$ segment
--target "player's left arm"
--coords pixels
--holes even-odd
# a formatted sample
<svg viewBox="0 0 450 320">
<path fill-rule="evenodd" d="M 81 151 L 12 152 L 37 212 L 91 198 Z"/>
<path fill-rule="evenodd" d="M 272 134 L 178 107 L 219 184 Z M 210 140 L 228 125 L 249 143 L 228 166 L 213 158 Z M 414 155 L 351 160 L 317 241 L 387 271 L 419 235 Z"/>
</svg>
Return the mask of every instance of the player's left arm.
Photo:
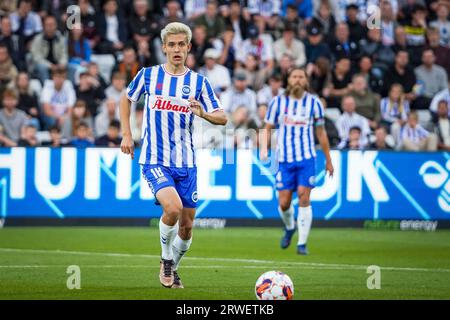
<svg viewBox="0 0 450 320">
<path fill-rule="evenodd" d="M 325 127 L 324 109 L 321 103 L 317 101 L 314 107 L 315 108 L 314 113 L 314 117 L 316 129 L 316 135 L 318 139 L 325 157 L 326 161 L 326 171 L 328 171 L 330 176 L 333 176 L 334 170 L 331 159 L 330 152 L 330 146 Z"/>
<path fill-rule="evenodd" d="M 209 79 L 204 78 L 202 90 L 199 97 L 198 96 L 199 102 L 193 97 L 189 98 L 190 106 L 191 110 L 195 115 L 204 119 L 208 121 L 213 124 L 220 125 L 225 125 L 228 119 L 222 107 L 221 103 L 215 94 L 211 85 L 208 80 Z"/>
</svg>

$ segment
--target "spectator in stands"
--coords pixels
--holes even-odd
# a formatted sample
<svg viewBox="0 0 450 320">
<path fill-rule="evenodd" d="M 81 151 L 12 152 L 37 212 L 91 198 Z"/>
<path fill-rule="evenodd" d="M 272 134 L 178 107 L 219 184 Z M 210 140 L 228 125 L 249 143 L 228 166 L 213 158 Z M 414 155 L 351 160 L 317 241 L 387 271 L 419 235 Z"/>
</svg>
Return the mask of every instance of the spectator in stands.
<svg viewBox="0 0 450 320">
<path fill-rule="evenodd" d="M 305 52 L 308 65 L 315 63 L 318 58 L 323 57 L 331 60 L 332 55 L 329 47 L 326 40 L 324 38 L 322 32 L 322 26 L 316 26 L 314 22 L 307 27 L 307 38 L 305 42 Z"/>
<path fill-rule="evenodd" d="M 374 93 L 368 88 L 366 79 L 365 79 L 364 75 L 357 74 L 352 77 L 352 89 L 347 93 L 355 98 L 356 106 L 356 112 L 369 120 L 369 124 L 372 129 L 374 129 L 377 127 L 380 120 L 380 110 L 379 105 L 380 99 L 378 95 Z"/>
<path fill-rule="evenodd" d="M 205 51 L 204 58 L 205 63 L 204 67 L 200 68 L 199 72 L 204 75 L 208 78 L 213 88 L 215 93 L 220 97 L 220 93 L 228 89 L 231 85 L 231 79 L 230 74 L 227 68 L 222 65 L 218 64 L 217 61 L 220 58 L 221 54 L 219 50 L 212 48 L 210 48 Z"/>
<path fill-rule="evenodd" d="M 119 104 L 114 98 L 110 98 L 106 100 L 106 101 L 101 111 L 95 118 L 95 134 L 97 137 L 102 136 L 106 134 L 108 130 L 108 124 L 113 120 L 119 120 L 119 110 L 118 106 Z"/>
<path fill-rule="evenodd" d="M 69 80 L 66 80 L 66 71 L 63 69 L 54 69 L 52 73 L 52 80 L 47 80 L 44 84 L 40 99 L 42 111 L 42 119 L 47 129 L 57 125 L 61 126 L 65 115 L 69 114 L 76 100 L 76 94 L 72 84 Z"/>
<path fill-rule="evenodd" d="M 190 52 L 195 56 L 197 64 L 197 68 L 204 65 L 204 55 L 207 49 L 213 48 L 213 47 L 211 43 L 207 41 L 207 31 L 205 26 L 203 25 L 198 25 L 194 27 L 192 37 L 192 47 Z"/>
<path fill-rule="evenodd" d="M 409 65 L 413 68 L 421 64 L 421 57 L 422 49 L 420 46 L 420 50 L 414 50 L 414 48 L 409 46 L 407 42 L 407 37 L 405 29 L 406 28 L 400 25 L 396 27 L 395 32 L 395 44 L 392 49 L 396 52 L 403 51 L 407 52 L 408 56 Z"/>
<path fill-rule="evenodd" d="M 191 21 L 193 21 L 203 14 L 205 14 L 207 6 L 207 0 L 185 0 L 184 3 L 184 8 L 185 18 Z"/>
<path fill-rule="evenodd" d="M 222 93 L 220 99 L 222 103 L 225 113 L 231 114 L 240 106 L 245 106 L 248 110 L 248 114 L 250 118 L 256 117 L 257 106 L 256 103 L 256 96 L 255 92 L 247 87 L 247 78 L 245 73 L 239 70 L 235 74 L 233 84 L 229 89 Z"/>
<path fill-rule="evenodd" d="M 359 45 L 355 42 L 350 39 L 349 27 L 346 23 L 342 22 L 337 24 L 335 30 L 335 36 L 330 45 L 331 50 L 335 58 L 338 59 L 342 57 L 345 57 L 353 61 L 358 60 L 360 53 Z"/>
<path fill-rule="evenodd" d="M 189 25 L 191 24 L 183 17 L 183 14 L 180 6 L 180 2 L 176 0 L 170 0 L 165 3 L 164 16 L 161 20 L 161 26 L 164 26 L 172 22 L 180 22 Z"/>
<path fill-rule="evenodd" d="M 26 114 L 21 110 L 17 110 L 18 99 L 17 94 L 12 90 L 8 89 L 4 91 L 2 99 L 3 108 L 0 111 L 0 125 L 3 129 L 3 132 L 0 132 L 0 139 L 3 144 L 7 146 L 16 146 L 19 139 L 20 139 L 22 127 L 28 122 L 28 118 Z"/>
<path fill-rule="evenodd" d="M 8 49 L 9 54 L 11 57 L 15 65 L 19 70 L 23 70 L 26 68 L 25 59 L 25 52 L 24 48 L 21 48 L 21 44 L 19 36 L 13 33 L 11 25 L 11 20 L 9 16 L 4 16 L 6 17 L 1 18 L 0 25 L 0 44 L 4 44 Z"/>
<path fill-rule="evenodd" d="M 437 136 L 434 134 L 429 132 L 421 126 L 418 122 L 418 116 L 416 111 L 412 111 L 408 116 L 408 120 L 404 127 L 401 130 L 398 148 L 403 150 L 412 151 L 437 151 Z"/>
<path fill-rule="evenodd" d="M 141 43 L 151 44 L 154 38 L 158 35 L 160 27 L 158 21 L 159 21 L 158 17 L 151 14 L 149 8 L 147 0 L 134 0 L 134 11 L 131 16 L 129 20 L 129 29 L 133 38 L 134 43 L 137 47 Z"/>
<path fill-rule="evenodd" d="M 111 120 L 108 127 L 107 132 L 106 134 L 101 136 L 95 140 L 95 145 L 97 146 L 114 147 L 119 147 L 121 142 L 120 131 L 120 121 L 118 120 Z"/>
<path fill-rule="evenodd" d="M 450 47 L 450 30 L 449 11 L 448 2 L 442 1 L 438 1 L 437 16 L 437 20 L 430 22 L 430 26 L 440 31 L 440 44 L 443 46 Z"/>
<path fill-rule="evenodd" d="M 243 41 L 241 48 L 238 50 L 236 58 L 241 65 L 245 64 L 246 58 L 249 54 L 256 55 L 261 65 L 260 69 L 265 69 L 269 74 L 273 71 L 274 65 L 274 58 L 272 44 L 270 41 L 267 41 L 267 37 L 263 37 L 255 25 L 250 25 L 247 31 L 249 38 Z"/>
<path fill-rule="evenodd" d="M 18 73 L 17 69 L 14 64 L 12 59 L 9 54 L 6 45 L 0 43 L 0 98 L 2 93 L 7 87 L 11 87 L 14 83 L 16 77 Z"/>
<path fill-rule="evenodd" d="M 435 64 L 435 55 L 431 49 L 425 49 L 422 55 L 422 60 L 423 64 L 415 69 L 415 74 L 417 79 L 418 89 L 418 99 L 415 100 L 412 106 L 413 109 L 428 109 L 432 99 L 438 92 L 446 88 L 447 88 L 448 79 L 446 71 L 442 67 Z"/>
<path fill-rule="evenodd" d="M 341 97 L 349 93 L 351 86 L 352 76 L 350 71 L 351 65 L 350 60 L 346 57 L 341 57 L 337 59 L 334 70 L 331 73 L 331 80 L 328 86 L 323 93 L 327 100 L 327 104 L 332 108 L 340 108 L 341 104 Z"/>
<path fill-rule="evenodd" d="M 411 14 L 412 14 L 410 23 L 407 23 L 405 29 L 407 35 L 407 39 L 408 45 L 413 46 L 421 46 L 425 45 L 425 34 L 427 26 L 426 22 L 427 12 L 424 6 L 420 4 L 416 4 L 413 8 Z"/>
<path fill-rule="evenodd" d="M 355 112 L 356 108 L 356 104 L 355 100 L 353 96 L 346 95 L 342 99 L 342 106 L 343 112 L 337 120 L 336 123 L 336 127 L 339 133 L 341 143 L 345 144 L 348 138 L 349 138 L 350 128 L 354 127 L 358 127 L 361 129 L 360 146 L 363 147 L 367 146 L 368 142 L 368 137 L 370 133 L 370 128 L 368 119 L 367 119 Z"/>
<path fill-rule="evenodd" d="M 267 81 L 269 75 L 267 69 L 261 69 L 260 66 L 261 65 L 258 60 L 258 57 L 252 54 L 248 54 L 245 63 L 243 66 L 243 69 L 239 69 L 246 73 L 247 83 L 248 87 L 253 90 L 256 91 L 260 90 Z"/>
<path fill-rule="evenodd" d="M 262 105 L 268 106 L 271 100 L 278 95 L 283 94 L 284 90 L 282 86 L 282 80 L 280 75 L 276 73 L 274 73 L 269 77 L 268 84 L 264 85 L 262 89 L 260 89 L 257 93 L 257 101 L 258 107 Z"/>
<path fill-rule="evenodd" d="M 73 108 L 71 113 L 66 115 L 63 122 L 61 129 L 61 134 L 64 139 L 69 139 L 76 135 L 76 129 L 81 122 L 85 123 L 92 131 L 94 127 L 93 119 L 88 109 L 87 104 L 84 100 L 77 100 Z"/>
<path fill-rule="evenodd" d="M 106 0 L 103 5 L 103 12 L 99 15 L 98 26 L 98 32 L 100 37 L 100 41 L 97 47 L 97 51 L 102 54 L 113 54 L 123 49 L 128 38 L 128 30 L 125 19 L 118 10 L 118 5 L 116 0 Z"/>
<path fill-rule="evenodd" d="M 43 33 L 37 35 L 34 39 L 31 46 L 31 55 L 35 70 L 42 84 L 44 84 L 45 80 L 49 79 L 50 72 L 59 68 L 65 68 L 68 61 L 67 44 L 65 39 L 61 33 L 57 29 L 57 21 L 55 17 L 51 16 L 47 16 L 44 20 L 44 29 Z"/>
<path fill-rule="evenodd" d="M 150 44 L 153 44 L 153 42 L 142 41 L 137 43 L 137 61 L 140 66 L 150 66 L 158 64 L 157 58 L 155 54 L 153 54 L 154 50 L 150 50 Z"/>
<path fill-rule="evenodd" d="M 279 62 L 283 54 L 286 53 L 290 54 L 294 59 L 294 65 L 300 67 L 306 64 L 306 59 L 305 48 L 301 40 L 295 39 L 295 29 L 294 25 L 290 24 L 286 24 L 283 31 L 283 37 L 274 42 L 274 52 L 276 61 Z"/>
<path fill-rule="evenodd" d="M 18 146 L 29 147 L 35 147 L 40 145 L 40 143 L 37 138 L 36 133 L 37 135 L 37 128 L 34 124 L 29 123 L 23 126 L 22 128 L 21 137 L 18 141 Z"/>
<path fill-rule="evenodd" d="M 193 71 L 198 72 L 199 69 L 197 61 L 195 56 L 191 52 L 189 53 L 188 53 L 185 64 L 186 67 Z"/>
<path fill-rule="evenodd" d="M 68 145 L 68 141 L 67 140 L 62 138 L 60 129 L 58 126 L 54 126 L 50 128 L 49 132 L 50 136 L 50 140 L 42 143 L 42 146 L 44 146 L 56 148 L 63 147 Z"/>
<path fill-rule="evenodd" d="M 312 26 L 321 30 L 323 34 L 324 39 L 324 43 L 329 43 L 334 32 L 336 24 L 336 20 L 333 14 L 331 9 L 330 2 L 326 0 L 321 0 L 319 6 L 315 15 L 311 22 L 308 26 L 307 29 Z"/>
<path fill-rule="evenodd" d="M 207 33 L 207 40 L 209 41 L 218 37 L 221 33 L 225 31 L 225 22 L 222 16 L 219 15 L 218 4 L 216 0 L 208 0 L 206 9 L 205 13 L 199 16 L 195 21 L 195 25 L 201 25 L 205 26 Z"/>
<path fill-rule="evenodd" d="M 10 14 L 17 9 L 17 0 L 3 0 L 0 4 L 0 16 L 5 16 Z"/>
<path fill-rule="evenodd" d="M 438 139 L 438 148 L 446 151 L 450 151 L 450 130 L 449 107 L 449 102 L 446 100 L 440 100 L 438 104 L 437 117 L 433 120 L 432 127 L 432 131 L 437 135 Z"/>
<path fill-rule="evenodd" d="M 385 71 L 380 70 L 379 68 L 373 67 L 372 58 L 369 56 L 365 55 L 361 57 L 358 64 L 359 68 L 358 73 L 364 75 L 365 78 L 371 91 L 378 93 L 382 93 L 384 82 L 384 75 Z"/>
<path fill-rule="evenodd" d="M 425 7 L 421 4 L 416 4 L 412 9 L 412 17 L 410 22 L 405 25 L 406 40 L 410 53 L 411 57 L 420 57 L 424 48 L 426 43 L 425 39 L 425 35 L 427 26 L 426 21 L 427 12 Z M 410 61 L 416 66 L 419 60 L 415 61 L 414 59 Z"/>
<path fill-rule="evenodd" d="M 17 11 L 10 14 L 11 24 L 13 33 L 18 35 L 20 38 L 21 46 L 21 50 L 24 50 L 27 46 L 28 42 L 33 39 L 33 37 L 42 31 L 42 23 L 41 19 L 38 14 L 32 11 L 32 0 L 20 0 L 18 6 Z"/>
<path fill-rule="evenodd" d="M 327 58 L 323 57 L 319 57 L 314 64 L 310 64 L 311 68 L 307 68 L 307 72 L 310 79 L 309 84 L 310 82 L 310 90 L 320 96 L 323 96 L 323 92 L 327 85 L 328 85 L 331 78 L 330 62 Z"/>
<path fill-rule="evenodd" d="M 336 147 L 340 142 L 340 138 L 338 130 L 335 125 L 334 121 L 329 117 L 326 111 L 326 107 L 327 107 L 326 101 L 324 98 L 320 98 L 325 113 L 324 118 L 324 124 L 327 134 L 328 139 L 330 144 L 330 147 Z M 317 137 L 315 131 L 315 140 L 313 141 L 319 141 Z"/>
<path fill-rule="evenodd" d="M 232 40 L 231 44 L 234 49 L 239 48 L 243 40 L 247 38 L 247 31 L 249 24 L 249 20 L 244 17 L 242 10 L 241 5 L 239 0 L 231 0 L 230 3 L 229 17 L 225 19 L 226 27 L 226 31 L 231 29 L 234 31 Z"/>
<path fill-rule="evenodd" d="M 438 105 L 441 100 L 443 100 L 447 101 L 448 105 L 450 105 L 450 77 L 448 80 L 448 87 L 442 90 L 435 95 L 431 102 L 430 107 L 430 111 L 432 114 L 434 119 L 436 118 L 438 110 Z M 449 114 L 450 116 L 450 112 L 449 110 Z"/>
<path fill-rule="evenodd" d="M 80 24 L 75 24 L 69 32 L 68 47 L 68 54 L 69 58 L 68 65 L 68 79 L 73 83 L 75 83 L 76 76 L 80 73 L 87 69 L 88 64 L 91 60 L 91 48 L 87 39 L 84 38 L 83 31 L 83 26 Z"/>
<path fill-rule="evenodd" d="M 117 64 L 113 70 L 113 73 L 118 71 L 119 72 L 125 75 L 126 79 L 126 83 L 129 83 L 135 77 L 139 70 L 140 70 L 141 66 L 139 66 L 134 48 L 130 47 L 126 47 L 123 51 L 123 57 L 122 61 L 118 64 Z"/>
<path fill-rule="evenodd" d="M 351 3 L 346 6 L 346 22 L 348 26 L 349 32 L 349 40 L 355 43 L 359 43 L 361 40 L 366 38 L 366 30 L 363 26 L 358 19 L 359 8 L 357 4 L 353 3 Z"/>
<path fill-rule="evenodd" d="M 346 140 L 341 141 L 341 142 L 338 146 L 339 149 L 356 150 L 363 150 L 365 146 L 361 144 L 361 128 L 357 126 L 355 126 L 350 128 L 348 136 Z"/>
<path fill-rule="evenodd" d="M 121 97 L 125 91 L 126 81 L 125 76 L 124 74 L 119 72 L 115 72 L 112 77 L 112 80 L 111 84 L 107 87 L 105 91 L 105 95 L 106 99 L 113 99 L 118 106 Z"/>
<path fill-rule="evenodd" d="M 35 92 L 32 91 L 30 87 L 29 77 L 26 72 L 20 72 L 16 78 L 15 87 L 17 91 L 18 95 L 18 103 L 17 108 L 25 112 L 28 116 L 33 124 L 40 130 L 40 107 L 38 103 L 38 98 Z"/>
<path fill-rule="evenodd" d="M 98 21 L 97 16 L 94 9 L 90 4 L 90 0 L 78 0 L 78 4 L 80 11 L 81 23 L 83 27 L 83 37 L 88 40 L 91 49 L 96 48 L 100 40 L 100 37 L 98 33 Z"/>
<path fill-rule="evenodd" d="M 436 58 L 436 64 L 444 68 L 448 77 L 450 74 L 450 47 L 442 45 L 440 41 L 440 34 L 439 29 L 431 27 L 427 29 L 427 33 L 428 47 L 433 51 Z"/>
<path fill-rule="evenodd" d="M 287 9 L 290 5 L 297 10 L 298 16 L 300 18 L 304 20 L 306 24 L 310 23 L 312 19 L 313 15 L 313 7 L 312 0 L 305 0 L 301 1 L 293 0 L 284 0 L 282 4 L 282 16 L 285 17 L 287 13 Z"/>
<path fill-rule="evenodd" d="M 369 148 L 375 150 L 393 150 L 393 148 L 386 142 L 387 134 L 386 128 L 383 126 L 379 126 L 375 131 L 375 141 L 371 144 Z"/>
<path fill-rule="evenodd" d="M 386 0 L 382 0 L 380 6 L 381 12 L 381 16 L 382 44 L 386 46 L 393 46 L 395 43 L 395 30 L 398 25 L 392 5 L 390 1 Z"/>
<path fill-rule="evenodd" d="M 275 69 L 273 73 L 274 73 L 280 74 L 283 84 L 284 89 L 287 85 L 287 80 L 289 72 L 289 71 L 294 65 L 294 61 L 292 57 L 288 54 L 284 54 L 281 59 L 278 65 Z"/>
<path fill-rule="evenodd" d="M 143 103 L 137 103 L 135 111 L 131 114 L 130 123 L 132 135 L 134 139 L 135 146 L 140 146 L 141 141 L 140 137 L 142 136 L 142 127 L 144 108 L 145 107 Z"/>
<path fill-rule="evenodd" d="M 395 61 L 394 66 L 387 71 L 384 77 L 384 81 L 382 93 L 383 96 L 387 96 L 390 90 L 391 86 L 395 83 L 401 83 L 403 87 L 405 94 L 406 99 L 411 103 L 416 97 L 416 96 L 413 90 L 414 86 L 416 83 L 416 77 L 414 72 L 409 64 L 409 59 L 408 52 L 404 50 L 399 50 L 395 57 Z"/>
<path fill-rule="evenodd" d="M 70 141 L 70 145 L 79 148 L 84 148 L 94 146 L 94 143 L 92 142 L 91 133 L 89 126 L 86 123 L 83 122 L 79 123 L 75 130 L 75 135 Z"/>
<path fill-rule="evenodd" d="M 408 101 L 405 97 L 403 90 L 402 84 L 397 83 L 392 85 L 388 96 L 380 100 L 380 106 L 381 120 L 380 124 L 386 127 L 388 132 L 390 132 L 396 137 L 401 127 L 406 123 L 407 119 L 410 109 Z"/>
<path fill-rule="evenodd" d="M 91 77 L 91 81 L 95 81 L 95 87 L 99 87 L 102 89 L 100 90 L 105 90 L 108 86 L 108 84 L 100 73 L 98 65 L 94 62 L 91 62 L 88 64 L 87 71 Z"/>
<path fill-rule="evenodd" d="M 238 46 L 234 46 L 233 41 L 235 33 L 231 26 L 227 26 L 227 29 L 223 33 L 220 38 L 220 42 L 216 42 L 218 48 L 221 47 L 221 55 L 218 60 L 218 63 L 226 67 L 229 71 L 231 76 L 233 75 L 234 69 L 236 66 L 236 62 L 237 50 L 241 45 L 241 41 Z"/>
<path fill-rule="evenodd" d="M 89 74 L 88 72 L 84 72 L 80 74 L 80 79 L 79 84 L 76 88 L 76 93 L 77 99 L 85 101 L 90 114 L 95 117 L 97 115 L 99 106 L 102 100 L 105 99 L 105 94 L 103 90 L 98 86 L 96 87 L 98 84 Z"/>
<path fill-rule="evenodd" d="M 252 146 L 254 141 L 252 141 L 254 137 L 249 137 L 249 129 L 257 129 L 257 126 L 254 120 L 259 116 L 251 116 L 250 111 L 246 105 L 239 105 L 229 114 L 230 120 L 227 126 L 227 130 L 233 129 L 233 148 L 247 148 Z"/>
<path fill-rule="evenodd" d="M 360 41 L 362 55 L 370 56 L 373 60 L 374 68 L 376 68 L 382 72 L 386 71 L 392 63 L 395 58 L 395 53 L 390 46 L 386 46 L 382 43 L 381 30 L 377 28 L 373 28 L 368 31 L 366 39 Z"/>
<path fill-rule="evenodd" d="M 277 21 L 278 23 L 278 18 L 281 12 L 281 0 L 265 1 L 267 0 L 249 0 L 247 5 L 247 9 L 252 18 L 253 21 L 258 24 L 263 22 L 268 30 L 274 31 L 276 27 Z"/>
</svg>

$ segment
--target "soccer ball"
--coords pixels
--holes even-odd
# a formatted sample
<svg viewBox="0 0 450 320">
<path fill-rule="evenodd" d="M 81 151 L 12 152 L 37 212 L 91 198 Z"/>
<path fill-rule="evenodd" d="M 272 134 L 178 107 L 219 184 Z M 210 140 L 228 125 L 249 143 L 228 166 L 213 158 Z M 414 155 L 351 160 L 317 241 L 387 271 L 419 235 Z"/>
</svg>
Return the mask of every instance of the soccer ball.
<svg viewBox="0 0 450 320">
<path fill-rule="evenodd" d="M 255 289 L 255 293 L 258 300 L 292 300 L 293 298 L 294 288 L 293 283 L 289 276 L 279 271 L 268 271 L 261 275 L 256 282 Z"/>
</svg>

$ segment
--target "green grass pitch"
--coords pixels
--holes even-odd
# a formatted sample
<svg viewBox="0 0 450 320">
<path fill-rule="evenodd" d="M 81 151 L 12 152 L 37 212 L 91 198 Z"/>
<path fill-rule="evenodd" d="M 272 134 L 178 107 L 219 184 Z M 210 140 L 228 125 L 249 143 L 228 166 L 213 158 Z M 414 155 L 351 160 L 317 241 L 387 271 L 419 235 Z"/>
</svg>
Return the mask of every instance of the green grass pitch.
<svg viewBox="0 0 450 320">
<path fill-rule="evenodd" d="M 297 256 L 294 245 L 284 251 L 278 247 L 282 231 L 277 228 L 228 228 L 220 230 L 194 229 L 194 241 L 179 270 L 186 289 L 166 289 L 161 287 L 158 280 L 159 264 L 159 236 L 157 228 L 101 228 L 97 227 L 77 228 L 73 227 L 57 228 L 0 228 L 0 299 L 237 299 L 255 299 L 254 290 L 255 281 L 264 271 L 277 270 L 285 272 L 292 278 L 295 288 L 294 299 L 450 299 L 450 231 L 446 230 L 434 232 L 392 231 L 353 229 L 312 229 L 309 241 L 310 256 Z M 369 265 L 381 266 L 381 290 L 368 290 L 367 285 L 367 269 Z M 66 272 L 69 265 L 78 265 L 81 270 L 81 290 L 70 290 L 65 286 L 69 276 Z"/>
</svg>

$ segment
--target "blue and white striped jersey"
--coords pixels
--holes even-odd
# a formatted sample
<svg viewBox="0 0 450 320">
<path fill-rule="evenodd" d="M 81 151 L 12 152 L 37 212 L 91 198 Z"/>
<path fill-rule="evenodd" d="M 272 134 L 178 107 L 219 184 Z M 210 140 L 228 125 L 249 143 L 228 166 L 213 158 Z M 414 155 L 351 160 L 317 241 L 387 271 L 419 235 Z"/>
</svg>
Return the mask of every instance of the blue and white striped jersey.
<svg viewBox="0 0 450 320">
<path fill-rule="evenodd" d="M 422 140 L 428 137 L 429 133 L 426 129 L 425 129 L 419 124 L 417 124 L 413 129 L 407 122 L 402 128 L 400 132 L 400 141 L 403 141 L 407 139 L 414 143 L 418 143 Z"/>
<path fill-rule="evenodd" d="M 316 156 L 314 137 L 314 124 L 319 125 L 324 125 L 324 109 L 321 102 L 317 96 L 309 93 L 305 92 L 302 98 L 296 99 L 291 96 L 279 95 L 273 98 L 269 104 L 265 119 L 265 122 L 272 125 L 278 125 L 277 146 L 278 162 L 298 162 Z"/>
<path fill-rule="evenodd" d="M 211 112 L 223 109 L 207 78 L 187 68 L 184 74 L 175 75 L 166 71 L 164 65 L 158 65 L 152 67 L 142 68 L 128 86 L 127 95 L 130 100 L 135 102 L 139 100 L 143 93 L 145 97 L 145 104 L 142 127 L 140 164 L 157 164 L 170 167 L 195 167 L 195 155 L 192 137 L 194 116 L 189 107 L 189 98 L 193 97 L 200 102 L 206 112 Z"/>
</svg>

